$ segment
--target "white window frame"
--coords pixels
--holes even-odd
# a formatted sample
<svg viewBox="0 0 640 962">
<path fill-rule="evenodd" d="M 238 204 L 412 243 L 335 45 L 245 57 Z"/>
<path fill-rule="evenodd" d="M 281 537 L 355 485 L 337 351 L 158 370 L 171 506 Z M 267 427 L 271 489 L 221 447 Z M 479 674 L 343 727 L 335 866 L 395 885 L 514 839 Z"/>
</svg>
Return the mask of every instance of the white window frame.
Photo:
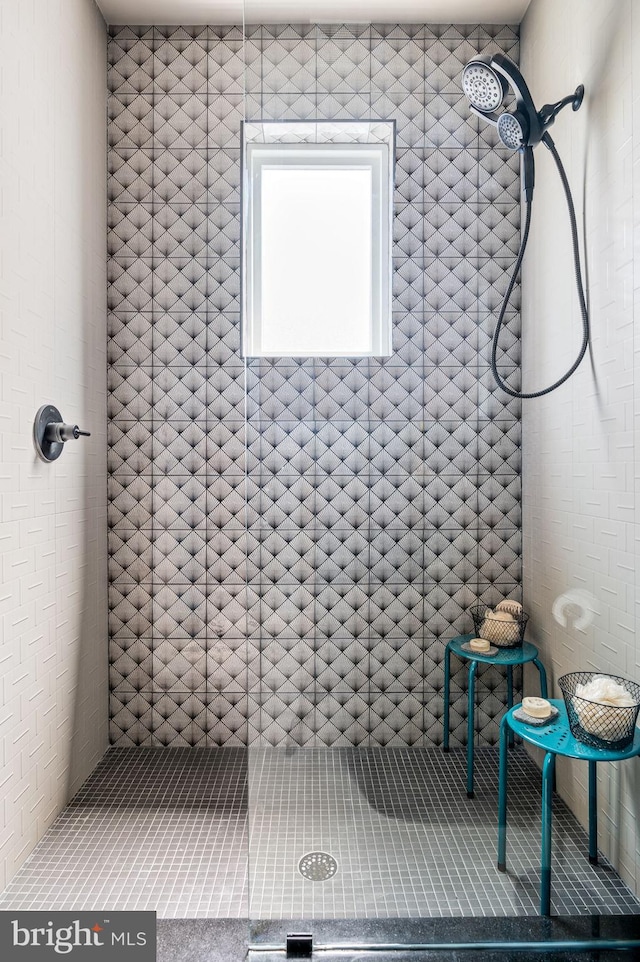
<svg viewBox="0 0 640 962">
<path fill-rule="evenodd" d="M 391 292 L 392 190 L 393 158 L 391 145 L 385 142 L 361 144 L 313 143 L 296 144 L 278 143 L 246 143 L 244 153 L 243 202 L 243 299 L 242 352 L 247 357 L 300 356 L 299 351 L 273 353 L 263 350 L 261 300 L 261 194 L 262 174 L 265 168 L 292 169 L 328 168 L 333 169 L 368 169 L 371 173 L 371 292 L 370 343 L 357 353 L 330 346 L 320 351 L 306 351 L 303 356 L 339 357 L 391 356 Z M 304 305 L 300 305 L 300 316 L 304 319 Z M 321 283 L 330 283 L 325 276 Z"/>
</svg>

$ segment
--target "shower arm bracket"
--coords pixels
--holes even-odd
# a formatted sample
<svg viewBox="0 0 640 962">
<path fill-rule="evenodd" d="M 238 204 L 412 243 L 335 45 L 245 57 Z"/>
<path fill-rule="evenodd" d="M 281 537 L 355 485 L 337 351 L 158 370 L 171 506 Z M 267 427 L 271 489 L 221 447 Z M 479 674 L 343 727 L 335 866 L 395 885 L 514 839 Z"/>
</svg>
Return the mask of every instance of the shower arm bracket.
<svg viewBox="0 0 640 962">
<path fill-rule="evenodd" d="M 580 109 L 584 98 L 584 85 L 580 84 L 576 88 L 574 92 L 553 104 L 545 104 L 538 113 L 538 117 L 541 125 L 544 130 L 553 124 L 557 116 L 564 107 L 571 105 L 574 112 Z M 481 110 L 469 103 L 469 108 L 471 112 L 485 121 L 497 127 L 500 115 L 496 111 L 486 112 Z"/>
<path fill-rule="evenodd" d="M 584 85 L 580 84 L 576 88 L 574 92 L 553 104 L 544 104 L 538 114 L 538 116 L 542 125 L 545 129 L 552 124 L 557 116 L 564 107 L 571 105 L 574 112 L 580 109 L 584 96 Z"/>
</svg>

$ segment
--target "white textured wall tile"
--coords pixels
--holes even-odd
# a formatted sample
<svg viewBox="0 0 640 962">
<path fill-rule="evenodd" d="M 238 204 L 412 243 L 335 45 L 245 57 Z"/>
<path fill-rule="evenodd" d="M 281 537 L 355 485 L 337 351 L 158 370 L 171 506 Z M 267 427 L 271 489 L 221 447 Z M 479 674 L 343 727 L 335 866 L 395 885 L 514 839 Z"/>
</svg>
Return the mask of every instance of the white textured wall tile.
<svg viewBox="0 0 640 962">
<path fill-rule="evenodd" d="M 0 889 L 5 885 L 106 749 L 107 740 L 106 543 L 106 384 L 105 173 L 106 30 L 93 0 L 0 0 L 0 456 L 0 763 Z M 93 434 L 64 452 L 62 461 L 48 466 L 37 460 L 30 435 L 36 410 L 45 402 L 57 404 L 66 420 L 77 421 Z"/>
<path fill-rule="evenodd" d="M 552 132 L 572 185 L 587 254 L 593 352 L 567 384 L 549 397 L 523 404 L 524 595 L 532 614 L 532 632 L 539 642 L 554 683 L 562 673 L 574 670 L 597 670 L 640 680 L 640 648 L 637 637 L 640 572 L 638 456 L 640 452 L 640 244 L 640 6 L 631 0 L 533 0 L 522 27 L 522 67 L 536 102 L 554 101 L 584 82 L 585 100 L 580 112 L 561 115 Z M 548 384 L 575 352 L 580 318 L 574 286 L 568 223 L 551 158 L 540 149 L 533 228 L 523 278 L 524 383 Z M 623 765 L 599 765 L 599 844 L 637 893 L 640 889 L 640 762 L 636 759 Z M 591 593 L 596 611 L 588 629 L 557 625 L 551 611 L 560 592 L 577 589 Z M 585 766 L 565 760 L 558 767 L 558 788 L 584 823 L 588 822 Z"/>
</svg>

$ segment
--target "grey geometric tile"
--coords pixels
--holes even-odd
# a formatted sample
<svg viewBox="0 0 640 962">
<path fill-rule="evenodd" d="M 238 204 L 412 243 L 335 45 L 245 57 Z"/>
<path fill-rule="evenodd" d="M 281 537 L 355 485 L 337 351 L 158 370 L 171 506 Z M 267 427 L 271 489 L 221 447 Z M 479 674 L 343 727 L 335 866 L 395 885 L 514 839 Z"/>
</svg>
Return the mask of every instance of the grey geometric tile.
<svg viewBox="0 0 640 962">
<path fill-rule="evenodd" d="M 150 366 L 152 362 L 152 333 L 153 329 L 151 315 L 140 312 L 128 311 L 114 311 L 108 315 L 108 332 L 107 357 L 110 365 L 117 366 L 124 370 L 140 366 Z M 131 396 L 128 400 L 133 403 L 135 397 Z"/>
<path fill-rule="evenodd" d="M 370 34 L 372 42 L 383 40 L 405 43 L 413 43 L 418 45 L 423 49 L 434 41 L 433 27 L 420 23 L 375 23 L 370 24 Z"/>
<path fill-rule="evenodd" d="M 296 693 L 309 691 L 313 688 L 316 669 L 315 657 L 310 649 L 308 641 L 299 639 L 293 640 L 283 636 L 277 642 L 265 640 L 261 642 L 260 662 L 255 667 L 261 691 L 282 694 L 288 692 Z"/>
<path fill-rule="evenodd" d="M 263 746 L 299 745 L 300 747 L 313 744 L 315 740 L 314 720 L 316 715 L 314 700 L 301 693 L 265 693 L 257 698 L 257 725 L 259 732 L 257 743 Z"/>
<path fill-rule="evenodd" d="M 109 310 L 128 311 L 151 311 L 153 299 L 153 274 L 150 262 L 144 257 L 131 258 L 127 257 L 109 260 L 107 276 L 109 286 L 108 305 Z"/>
<path fill-rule="evenodd" d="M 147 584 L 134 582 L 136 570 L 122 565 L 122 574 L 117 583 L 111 583 L 109 590 L 109 625 L 110 637 L 115 640 L 148 638 L 155 615 L 151 590 Z M 135 550 L 136 542 L 134 538 L 129 538 L 126 543 L 128 547 L 133 543 L 131 550 Z M 124 551 L 115 554 L 115 564 L 118 564 L 118 558 L 122 558 Z M 125 577 L 133 579 L 126 582 Z"/>
<path fill-rule="evenodd" d="M 229 583 L 224 585 L 214 584 L 209 580 L 207 591 L 207 615 L 208 637 L 220 640 L 230 644 L 233 639 L 233 648 L 238 648 L 237 640 L 246 638 L 248 633 L 250 606 L 254 596 L 249 594 L 246 585 Z"/>
<path fill-rule="evenodd" d="M 226 692 L 222 694 L 207 695 L 206 731 L 206 747 L 242 748 L 248 744 L 249 699 L 245 693 Z"/>
<path fill-rule="evenodd" d="M 175 42 L 178 47 L 195 40 L 202 44 L 208 43 L 212 37 L 211 27 L 200 25 L 177 25 L 166 24 L 154 26 L 154 41 L 156 46 L 167 40 Z"/>
<path fill-rule="evenodd" d="M 369 38 L 371 34 L 371 25 L 366 22 L 350 22 L 346 23 L 322 23 L 316 25 L 316 43 L 320 45 L 328 40 L 333 40 L 337 45 L 341 42 L 353 43 L 360 41 L 364 38 Z M 303 35 L 307 35 L 305 27 L 294 26 L 289 28 L 297 33 L 301 30 L 306 32 Z"/>
<path fill-rule="evenodd" d="M 183 440 L 185 444 L 179 449 L 183 453 L 191 448 L 198 448 L 200 453 L 204 455 L 207 414 L 208 388 L 205 363 L 206 355 L 204 351 L 196 366 L 188 367 L 180 365 L 171 366 L 159 365 L 153 373 L 153 407 L 152 416 L 155 422 L 156 454 L 162 449 L 175 445 L 174 452 L 180 458 L 178 447 Z M 195 347 L 193 352 L 200 355 L 200 347 Z M 175 422 L 171 424 L 163 423 L 168 421 Z"/>
<path fill-rule="evenodd" d="M 107 194 L 109 202 L 120 205 L 125 204 L 138 204 L 151 202 L 155 172 L 155 165 L 152 150 L 139 148 L 122 148 L 118 150 L 110 150 L 109 155 Z"/>
<path fill-rule="evenodd" d="M 152 719 L 151 696 L 145 693 L 123 692 L 112 690 L 110 698 L 110 740 L 112 744 L 117 744 L 121 747 L 147 747 L 151 745 L 153 725 Z"/>
<path fill-rule="evenodd" d="M 187 149 L 206 148 L 208 143 L 208 108 L 205 94 L 163 94 L 154 96 L 152 117 L 153 127 L 153 140 L 155 148 L 174 149 Z"/>
<path fill-rule="evenodd" d="M 317 100 L 316 95 L 294 92 L 283 92 L 276 94 L 270 94 L 262 93 L 247 93 L 245 100 L 245 119 L 251 121 L 263 120 L 267 121 L 280 120 L 288 121 L 316 119 L 318 117 Z"/>
<path fill-rule="evenodd" d="M 315 734 L 318 743 L 334 748 L 339 748 L 370 743 L 371 737 L 370 732 L 371 726 L 369 704 L 366 692 L 355 692 L 329 694 L 318 697 L 315 706 L 316 711 Z"/>
<path fill-rule="evenodd" d="M 209 175 L 207 153 L 206 149 L 172 148 L 173 149 L 159 151 L 154 158 L 154 180 L 153 200 L 155 204 L 176 203 L 196 204 L 208 201 Z"/>
<path fill-rule="evenodd" d="M 378 115 L 372 104 L 370 96 L 366 93 L 359 93 L 355 91 L 343 92 L 339 83 L 337 92 L 326 92 L 322 91 L 318 93 L 316 103 L 316 114 L 319 120 L 358 120 L 374 118 Z M 379 119 L 389 120 L 388 115 Z"/>
<path fill-rule="evenodd" d="M 519 157 L 496 149 L 495 132 L 470 114 L 458 80 L 470 56 L 500 50 L 517 57 L 518 34 L 513 28 L 439 25 L 286 25 L 227 27 L 112 28 L 109 52 L 109 471 L 111 670 L 113 697 L 112 737 L 123 744 L 191 745 L 417 745 L 438 743 L 440 732 L 443 642 L 467 627 L 470 604 L 515 590 L 520 582 L 520 404 L 497 391 L 488 364 L 496 313 L 519 245 Z M 246 116 L 267 119 L 395 119 L 397 128 L 394 221 L 393 357 L 387 359 L 243 359 L 240 330 L 240 122 Z M 521 359 L 518 287 L 500 340 L 499 369 L 516 384 Z M 493 741 L 501 702 L 496 681 L 482 675 L 478 716 L 482 737 Z M 453 699 L 454 732 L 464 732 L 464 706 Z"/>
<path fill-rule="evenodd" d="M 109 644 L 110 682 L 111 688 L 121 694 L 128 692 L 149 692 L 152 686 L 153 664 L 151 649 L 147 642 L 139 638 L 122 638 L 111 640 Z"/>
<path fill-rule="evenodd" d="M 383 640 L 372 640 L 369 667 L 372 688 L 380 692 L 390 692 L 395 690 L 419 688 L 423 684 L 424 666 L 423 646 L 421 640 L 401 638 L 395 638 L 389 635 Z"/>
<path fill-rule="evenodd" d="M 207 145 L 211 148 L 240 149 L 240 125 L 245 115 L 244 99 L 242 94 L 233 94 L 229 93 L 222 97 L 212 99 L 209 103 L 206 112 Z"/>
<path fill-rule="evenodd" d="M 113 24 L 108 27 L 107 32 L 109 39 L 109 43 L 113 42 L 120 43 L 124 41 L 131 42 L 135 42 L 138 38 L 151 43 L 156 34 L 156 28 L 148 25 L 121 25 Z"/>
<path fill-rule="evenodd" d="M 179 368 L 203 368 L 206 372 L 207 350 L 210 340 L 206 313 L 197 313 L 173 311 L 169 313 L 157 312 L 154 316 L 152 342 L 152 365 L 157 370 L 166 367 L 172 370 Z"/>
<path fill-rule="evenodd" d="M 151 93 L 153 78 L 153 45 L 150 31 L 146 38 L 131 34 L 127 36 L 122 30 L 118 36 L 111 38 L 108 45 L 108 66 L 107 85 L 109 93 L 119 96 Z"/>
<path fill-rule="evenodd" d="M 510 198 L 516 201 L 520 199 L 521 192 L 520 175 L 520 158 L 517 152 L 505 150 L 481 150 L 479 158 L 478 183 L 479 199 L 487 201 L 491 203 L 496 202 L 504 203 L 506 198 Z"/>
<path fill-rule="evenodd" d="M 508 465 L 512 472 L 519 473 L 520 464 L 521 427 L 519 421 L 506 422 L 494 421 L 480 426 L 478 436 L 478 455 L 482 467 L 499 475 L 504 465 Z"/>
<path fill-rule="evenodd" d="M 149 418 L 153 399 L 153 385 L 150 367 L 135 366 L 135 350 L 133 354 L 134 361 L 130 362 L 128 354 L 125 363 L 121 358 L 110 366 L 108 373 L 108 414 L 112 419 L 136 421 Z M 117 463 L 127 474 L 126 467 L 137 472 L 144 469 L 138 453 L 128 451 L 117 456 Z M 110 446 L 108 454 L 116 456 L 117 452 Z M 134 470 L 133 460 L 127 460 L 130 453 L 137 464 Z"/>
<path fill-rule="evenodd" d="M 224 39 L 211 39 L 209 43 L 207 88 L 210 96 L 223 96 L 231 94 L 243 94 L 244 88 L 246 63 L 248 58 L 244 42 L 241 37 L 234 41 L 229 33 Z"/>
<path fill-rule="evenodd" d="M 153 214 L 151 204 L 141 204 L 126 202 L 115 202 L 111 201 L 108 210 L 108 222 L 107 245 L 108 253 L 111 258 L 119 257 L 132 259 L 148 255 L 153 241 Z"/>
<path fill-rule="evenodd" d="M 354 37 L 335 34 L 329 37 L 319 37 L 316 44 L 315 76 L 313 88 L 320 99 L 328 95 L 349 94 L 362 94 L 366 97 L 370 97 L 372 64 L 371 57 L 371 46 L 367 36 Z"/>
<path fill-rule="evenodd" d="M 113 529 L 122 529 L 135 526 L 136 530 L 150 530 L 155 503 L 152 497 L 152 484 L 150 478 L 137 475 L 124 475 L 118 477 L 110 476 L 107 483 L 108 493 L 108 517 L 109 527 Z M 142 577 L 136 580 L 144 580 Z"/>
<path fill-rule="evenodd" d="M 193 573 L 187 580 L 184 572 L 189 570 L 188 566 L 180 566 L 180 557 L 185 551 L 196 550 L 198 539 L 191 533 L 183 539 L 176 538 L 179 544 L 172 552 L 173 557 L 178 559 L 175 564 L 176 572 L 186 579 L 181 583 L 175 573 L 169 583 L 154 583 L 151 589 L 154 625 L 154 635 L 159 639 L 173 640 L 185 637 L 190 639 L 206 637 L 206 618 L 207 614 L 206 591 L 204 584 L 204 575 L 196 582 Z M 164 557 L 166 538 L 162 542 L 162 552 L 165 565 L 172 560 L 171 554 Z M 156 538 L 153 550 L 158 551 L 157 545 L 160 538 Z"/>
<path fill-rule="evenodd" d="M 153 455 L 151 434 L 149 426 L 140 421 L 126 421 L 118 422 L 111 420 L 108 425 L 108 471 L 113 474 L 120 472 L 124 474 L 150 474 Z"/>
<path fill-rule="evenodd" d="M 410 39 L 406 36 L 392 35 L 380 36 L 378 31 L 374 31 L 371 41 L 370 68 L 370 81 L 372 96 L 395 91 L 424 95 L 426 73 L 425 54 L 423 41 L 419 34 Z"/>
<path fill-rule="evenodd" d="M 369 686 L 371 660 L 368 648 L 368 642 L 347 637 L 335 636 L 330 640 L 318 639 L 315 658 L 315 689 L 319 694 L 334 692 L 350 692 L 356 690 L 366 690 Z"/>
<path fill-rule="evenodd" d="M 478 561 L 484 578 L 493 582 L 505 581 L 519 577 L 521 560 L 522 540 L 521 532 L 517 529 L 501 528 L 496 528 L 480 537 L 478 545 Z"/>
<path fill-rule="evenodd" d="M 210 256 L 223 258 L 230 257 L 240 258 L 240 220 L 239 213 L 223 199 L 221 203 L 210 208 L 208 220 L 209 220 L 210 236 L 208 243 L 208 251 Z"/>
<path fill-rule="evenodd" d="M 316 51 L 316 44 L 311 42 L 311 37 L 293 36 L 289 38 L 281 36 L 277 38 L 265 37 L 262 41 L 258 56 L 251 65 L 252 72 L 248 87 L 252 93 L 261 92 L 268 95 L 285 93 L 316 94 L 316 75 L 318 67 Z"/>
<path fill-rule="evenodd" d="M 152 95 L 145 93 L 133 94 L 125 94 L 111 95 L 108 99 L 108 147 L 120 150 L 143 148 L 151 148 L 155 145 L 154 136 L 154 107 Z"/>
<path fill-rule="evenodd" d="M 154 44 L 154 92 L 158 95 L 168 94 L 172 96 L 191 94 L 207 95 L 208 89 L 208 55 L 206 34 L 195 38 L 181 38 L 174 33 L 167 37 L 159 37 Z"/>
<path fill-rule="evenodd" d="M 510 474 L 493 474 L 480 481 L 477 493 L 478 515 L 482 523 L 490 525 L 492 528 L 512 526 L 518 530 L 521 525 L 521 481 L 519 473 Z"/>
<path fill-rule="evenodd" d="M 200 696 L 192 692 L 172 693 L 153 693 L 151 697 L 152 705 L 153 728 L 152 745 L 167 747 L 206 747 L 206 731 L 209 705 L 206 695 Z"/>
<path fill-rule="evenodd" d="M 465 98 L 461 98 L 457 95 L 442 94 L 436 98 L 427 98 L 424 110 L 424 145 L 428 147 L 441 148 L 470 148 L 478 146 L 478 130 L 482 122 L 469 112 L 468 105 Z"/>
<path fill-rule="evenodd" d="M 420 746 L 424 739 L 423 706 L 422 699 L 410 693 L 388 692 L 383 694 L 373 693 L 369 696 L 370 710 L 371 746 L 389 747 Z"/>
<path fill-rule="evenodd" d="M 248 539 L 246 533 L 235 530 L 219 532 L 209 536 L 206 558 L 209 583 L 213 585 L 223 583 L 230 585 L 245 584 L 249 572 L 253 574 L 256 569 L 255 562 L 247 557 L 247 545 Z M 210 630 L 216 638 L 219 629 L 215 620 Z"/>
<path fill-rule="evenodd" d="M 443 204 L 457 204 L 483 201 L 485 197 L 481 190 L 482 170 L 476 151 L 451 147 L 441 147 L 435 150 L 428 151 L 428 170 L 423 173 L 419 170 L 413 177 L 420 177 L 424 182 L 424 197 L 425 203 L 437 202 L 439 210 Z M 441 252 L 442 256 L 446 256 L 446 252 Z M 467 253 L 475 253 L 473 249 Z"/>
<path fill-rule="evenodd" d="M 497 361 L 499 369 L 505 368 L 506 373 L 510 375 L 514 373 L 514 368 L 520 366 L 521 356 L 521 326 L 519 314 L 509 310 L 504 317 L 498 343 Z M 479 318 L 478 331 L 478 347 L 479 359 L 484 366 L 490 364 L 491 351 L 497 318 L 493 315 L 489 316 L 481 314 Z"/>
<path fill-rule="evenodd" d="M 207 541 L 205 528 L 201 523 L 200 528 L 172 526 L 164 529 L 154 520 L 153 541 L 153 555 L 154 577 L 159 585 L 179 585 L 199 583 L 203 586 L 206 582 L 206 557 Z"/>
</svg>

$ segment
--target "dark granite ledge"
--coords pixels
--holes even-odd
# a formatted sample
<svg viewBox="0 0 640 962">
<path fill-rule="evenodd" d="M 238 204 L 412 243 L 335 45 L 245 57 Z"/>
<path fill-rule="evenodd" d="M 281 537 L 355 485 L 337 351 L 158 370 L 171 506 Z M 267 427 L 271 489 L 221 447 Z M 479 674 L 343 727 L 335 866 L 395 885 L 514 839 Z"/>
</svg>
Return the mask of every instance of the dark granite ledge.
<svg viewBox="0 0 640 962">
<path fill-rule="evenodd" d="M 288 921 L 278 920 L 257 922 L 252 925 L 254 943 L 283 944 L 287 932 L 313 932 L 315 943 L 396 943 L 495 942 L 499 941 L 526 942 L 585 940 L 594 938 L 609 939 L 640 939 L 640 916 L 586 916 L 549 918 L 531 917 L 409 919 Z M 218 919 L 204 920 L 158 920 L 158 962 L 240 962 L 247 959 L 249 923 L 241 919 Z M 324 962 L 462 962 L 509 962 L 513 959 L 529 962 L 608 962 L 615 959 L 639 962 L 640 951 L 566 951 L 560 952 L 512 951 L 479 950 L 370 952 L 359 950 L 336 953 L 325 951 L 313 957 Z M 250 956 L 258 962 L 283 962 L 286 954 L 259 952 Z"/>
</svg>

